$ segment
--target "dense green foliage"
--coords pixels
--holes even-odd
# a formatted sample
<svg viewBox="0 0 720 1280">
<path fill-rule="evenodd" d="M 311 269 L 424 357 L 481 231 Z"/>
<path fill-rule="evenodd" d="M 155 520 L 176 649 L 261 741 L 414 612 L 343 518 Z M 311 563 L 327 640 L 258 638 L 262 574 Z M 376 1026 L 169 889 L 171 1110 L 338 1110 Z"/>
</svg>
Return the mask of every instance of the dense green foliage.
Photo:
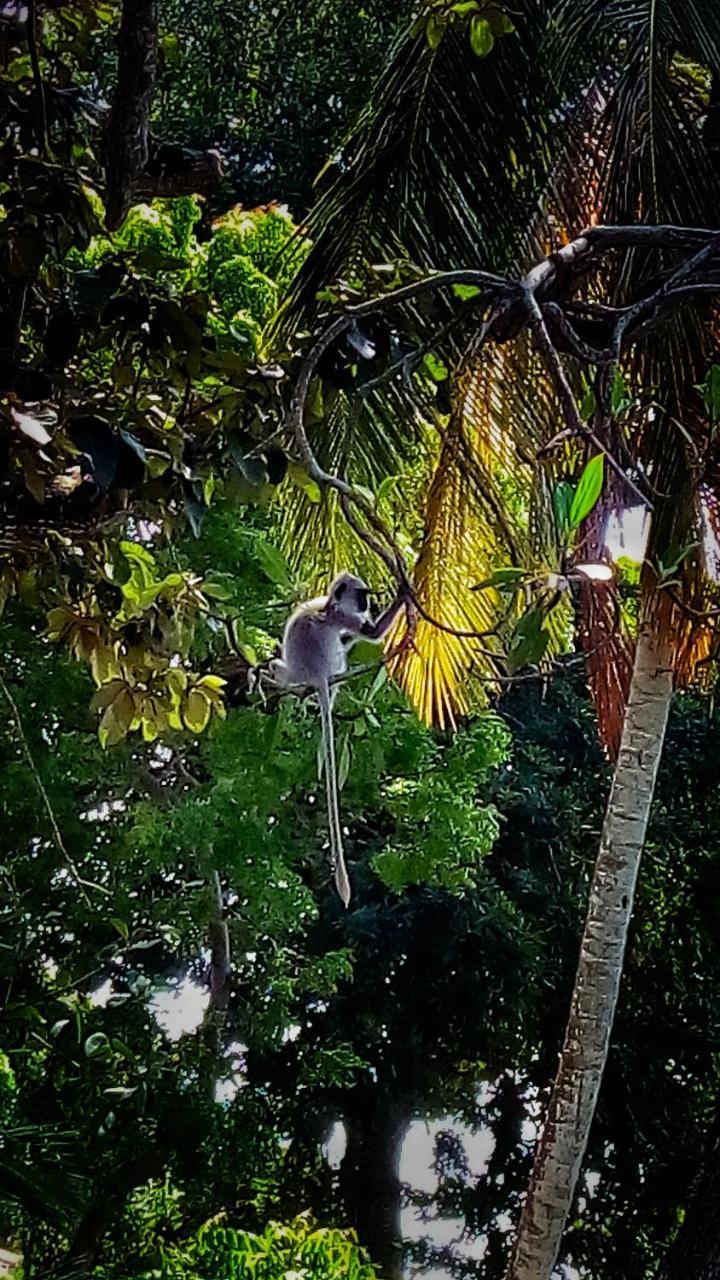
<svg viewBox="0 0 720 1280">
<path fill-rule="evenodd" d="M 517 14 L 486 0 L 416 5 L 161 0 L 161 67 L 150 120 L 157 135 L 224 151 L 226 176 L 212 195 L 136 202 L 118 232 L 105 231 L 100 109 L 114 87 L 116 6 L 87 2 L 38 8 L 44 118 L 24 26 L 2 25 L 0 219 L 0 747 L 3 796 L 0 867 L 0 1234 L 22 1249 L 24 1280 L 58 1269 L 103 1280 L 161 1276 L 166 1280 L 373 1280 L 397 1257 L 400 1203 L 460 1222 L 486 1253 L 471 1263 L 429 1237 L 406 1250 L 416 1264 L 499 1280 L 528 1173 L 532 1135 L 557 1059 L 609 773 L 571 660 L 552 685 L 522 677 L 493 712 L 460 716 L 457 734 L 426 728 L 369 646 L 355 655 L 369 667 L 337 696 L 337 748 L 354 908 L 343 913 L 330 886 L 316 707 L 307 699 L 247 696 L 246 667 L 272 653 L 290 604 L 343 557 L 379 573 L 281 433 L 310 315 L 361 288 L 375 291 L 416 277 L 418 267 L 476 262 L 477 250 L 507 266 L 560 144 L 517 109 L 534 86 L 546 4 L 526 3 Z M 565 1259 L 594 1275 L 648 1280 L 675 1231 L 702 1148 L 704 1117 L 718 1097 L 717 721 L 704 705 L 678 697 L 648 846 L 615 1041 Z M 451 508 L 461 490 L 429 484 L 450 421 L 450 358 L 478 318 L 463 287 L 450 340 L 424 346 L 450 315 L 436 300 L 403 314 L 398 331 L 367 330 L 378 350 L 364 363 L 350 347 L 331 351 L 312 386 L 307 415 L 325 457 L 373 489 L 375 508 L 410 558 L 441 532 L 440 569 L 469 555 L 468 583 L 489 567 Z M 605 479 L 599 457 L 567 465 L 553 491 L 555 552 L 569 555 Z M 398 1186 L 396 1155 L 409 1127 L 440 1116 L 433 1191 Z M 512 671 L 570 643 L 572 610 L 563 598 L 556 637 L 540 609 L 509 657 Z M 534 537 L 542 527 L 506 457 L 493 470 L 504 513 Z M 338 145 L 404 18 L 416 19 L 347 148 Z M 514 626 L 513 599 L 538 588 L 534 564 L 488 580 Z M 330 193 L 314 221 L 315 249 L 300 231 L 316 172 L 328 157 Z M 471 1177 L 458 1122 L 490 1137 L 488 1168 Z M 454 669 L 475 708 L 483 693 L 462 645 Z M 336 1172 L 322 1153 L 330 1130 L 342 1121 L 348 1146 Z M 638 566 L 626 566 L 622 611 L 633 620 Z M 697 114 L 704 78 L 690 76 L 681 100 Z M 413 357 L 379 395 L 365 385 Z M 596 31 L 579 67 L 584 76 L 602 42 Z M 218 979 L 226 926 L 231 973 Z"/>
<path fill-rule="evenodd" d="M 275 710 L 239 707 L 192 747 L 177 730 L 162 749 L 127 743 L 103 752 L 94 733 L 86 671 L 32 632 L 29 614 L 9 612 L 3 628 L 4 672 L 10 697 L 2 740 L 6 815 L 2 839 L 7 890 L 1 929 L 5 1011 L 3 1043 L 13 1065 L 12 1122 L 17 1132 L 5 1188 L 24 1204 L 21 1167 L 31 1154 L 48 1176 L 40 1223 L 25 1211 L 20 1220 L 29 1268 L 62 1247 L 73 1217 L 112 1191 L 104 1235 L 120 1217 L 133 1188 L 168 1174 L 182 1199 L 184 1226 L 224 1209 L 261 1230 L 267 1213 L 287 1214 L 284 1142 L 289 1136 L 262 1080 L 239 1090 L 228 1108 L 215 1105 L 214 1090 L 250 1068 L 249 1057 L 276 1053 L 306 1006 L 319 1008 L 354 971 L 353 940 L 344 937 L 327 883 L 323 846 L 325 819 L 317 800 L 317 724 L 312 709 L 284 700 Z M 480 722 L 455 744 L 439 744 L 409 715 L 400 698 L 368 677 L 342 695 L 340 751 L 350 770 L 342 801 L 364 876 L 377 885 L 373 868 L 395 885 L 418 879 L 459 888 L 473 883 L 496 833 L 496 814 L 480 802 L 488 771 L 504 757 L 507 736 L 497 721 Z M 151 1012 L 156 994 L 205 975 L 204 947 L 214 916 L 212 878 L 217 872 L 227 893 L 233 972 L 231 1009 L 219 1038 L 211 1016 L 197 1034 L 169 1044 Z M 248 634 L 261 636 L 273 609 L 273 589 L 251 548 L 261 537 L 218 509 L 197 540 L 175 544 L 180 572 L 188 554 L 199 567 L 223 545 L 227 564 L 243 546 L 247 565 L 233 585 L 244 600 Z M 303 1057 L 304 1088 L 352 1081 L 367 1063 L 345 1037 L 327 1037 Z M 73 1204 L 53 1203 L 60 1161 L 77 1171 L 80 1189 Z M 323 947 L 305 947 L 319 898 L 333 927 Z M 407 805 L 407 794 L 425 795 L 426 817 L 420 829 Z M 426 831 L 434 857 L 423 856 L 417 830 Z M 56 1154 L 52 1133 L 67 1133 L 66 1147 Z"/>
<path fill-rule="evenodd" d="M 283 195 L 297 217 L 313 202 L 313 182 L 339 143 L 357 111 L 365 105 L 367 90 L 395 34 L 407 19 L 412 6 L 404 0 L 365 0 L 361 3 L 316 0 L 300 5 L 287 0 L 271 5 L 235 0 L 221 5 L 215 0 L 198 0 L 190 6 L 174 0 L 161 0 L 163 71 L 156 107 L 157 129 L 164 135 L 197 146 L 218 146 L 226 160 L 225 204 L 241 199 L 247 207 Z"/>
<path fill-rule="evenodd" d="M 0 1162 L 4 1194 L 6 1231 L 20 1233 L 30 1271 L 64 1252 L 93 1204 L 108 1202 L 102 1229 L 102 1274 L 120 1278 L 130 1257 L 181 1277 L 225 1249 L 244 1255 L 259 1244 L 196 1225 L 226 1213 L 228 1227 L 264 1234 L 266 1224 L 311 1209 L 320 1222 L 345 1223 L 354 1196 L 350 1165 L 334 1181 L 318 1150 L 329 1122 L 341 1117 L 354 1139 L 390 1110 L 402 1128 L 419 1115 L 452 1114 L 493 1133 L 496 1148 L 486 1177 L 469 1184 L 457 1139 L 438 1138 L 439 1190 L 410 1199 L 466 1219 L 469 1230 L 489 1237 L 483 1277 L 502 1275 L 506 1213 L 523 1191 L 530 1152 L 522 1122 L 537 1115 L 536 1090 L 547 1088 L 560 1035 L 605 785 L 590 710 L 567 683 L 543 703 L 532 689 L 514 694 L 507 708 L 516 739 L 510 762 L 498 769 L 508 738 L 495 720 L 479 720 L 449 744 L 422 729 L 388 687 L 373 693 L 372 678 L 346 689 L 340 707 L 342 750 L 352 754 L 343 796 L 357 906 L 346 918 L 330 894 L 322 853 L 324 821 L 316 796 L 316 724 L 309 710 L 286 701 L 264 712 L 239 706 L 190 748 L 179 735 L 166 752 L 130 743 L 102 752 L 88 707 L 88 674 L 38 637 L 28 644 L 27 614 L 2 629 L 7 679 L 64 842 L 56 847 L 9 713 L 3 734 L 3 1047 L 13 1068 L 4 1093 L 8 1131 Z M 717 729 L 698 706 L 678 705 L 639 907 L 615 1050 L 588 1166 L 601 1176 L 568 1239 L 573 1260 L 641 1280 L 672 1230 L 682 1187 L 676 1170 L 693 1171 L 702 1139 L 702 1116 L 717 1086 L 713 1036 L 713 974 L 720 963 L 713 904 L 713 767 Z M 214 870 L 227 890 L 233 971 L 231 1007 L 219 1044 L 212 1019 L 170 1041 L 152 1012 L 156 998 L 204 978 Z M 255 560 L 237 585 L 259 626 L 268 628 L 274 590 Z M 216 557 L 229 528 L 218 511 L 186 554 Z M 417 1256 L 450 1266 L 451 1252 L 416 1245 Z M 418 876 L 429 883 L 398 895 L 397 887 Z M 37 1185 L 30 1191 L 21 1175 L 30 1160 Z M 68 857 L 88 884 L 79 892 Z"/>
</svg>

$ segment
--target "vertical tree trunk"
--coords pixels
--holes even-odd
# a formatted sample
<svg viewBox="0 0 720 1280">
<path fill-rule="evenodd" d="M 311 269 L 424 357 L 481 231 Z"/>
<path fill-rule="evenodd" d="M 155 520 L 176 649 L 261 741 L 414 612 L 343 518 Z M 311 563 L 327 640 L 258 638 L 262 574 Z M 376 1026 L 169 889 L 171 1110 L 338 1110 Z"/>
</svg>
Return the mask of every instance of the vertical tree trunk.
<svg viewBox="0 0 720 1280">
<path fill-rule="evenodd" d="M 606 1060 L 618 994 L 635 887 L 665 734 L 672 691 L 672 644 L 658 639 L 647 620 L 640 628 L 624 726 L 595 869 L 565 1039 L 511 1259 L 508 1280 L 549 1280 L 556 1260 L 583 1159 Z"/>
<path fill-rule="evenodd" d="M 204 1020 L 204 1028 L 212 1056 L 209 1072 L 210 1095 L 214 1101 L 217 1084 L 222 1075 L 224 1067 L 225 1040 L 231 991 L 232 971 L 229 932 L 224 897 L 218 872 L 214 870 L 211 879 L 214 902 L 214 914 L 209 923 L 208 938 L 210 949 L 209 983 L 210 997 Z"/>
<path fill-rule="evenodd" d="M 657 1274 L 656 1280 L 720 1280 L 720 1219 L 718 1212 L 720 1205 L 720 1117 L 717 1117 L 708 1145 L 701 1170 L 692 1192 L 683 1223 L 677 1236 Z"/>
<path fill-rule="evenodd" d="M 105 131 L 104 144 L 106 179 L 106 228 L 115 231 L 122 223 L 132 203 L 133 183 L 145 166 L 148 154 L 148 121 L 156 79 L 158 55 L 158 0 L 123 0 L 122 12 L 118 42 L 118 63 L 117 82 Z"/>
<path fill-rule="evenodd" d="M 395 1103 L 377 1092 L 363 1098 L 364 1105 L 346 1119 L 347 1147 L 340 1169 L 340 1187 L 351 1224 L 356 1230 L 361 1244 L 367 1249 L 383 1280 L 402 1280 L 402 1244 L 400 1220 L 401 1190 L 399 1171 L 402 1143 L 407 1127 L 407 1116 L 400 1114 Z"/>
</svg>

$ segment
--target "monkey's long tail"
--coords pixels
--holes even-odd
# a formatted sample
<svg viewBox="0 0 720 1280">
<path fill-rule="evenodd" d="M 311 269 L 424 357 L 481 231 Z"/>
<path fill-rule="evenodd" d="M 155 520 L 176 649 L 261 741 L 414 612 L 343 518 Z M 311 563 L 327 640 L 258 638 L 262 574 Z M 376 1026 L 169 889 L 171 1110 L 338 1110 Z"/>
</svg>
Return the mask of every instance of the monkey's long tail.
<svg viewBox="0 0 720 1280">
<path fill-rule="evenodd" d="M 331 866 L 334 873 L 336 887 L 343 904 L 348 908 L 351 895 L 350 884 L 345 863 L 339 809 L 334 734 L 332 716 L 332 700 L 329 685 L 325 684 L 318 691 L 318 700 L 320 705 L 324 769 L 325 773 L 328 816 L 331 850 Z"/>
</svg>

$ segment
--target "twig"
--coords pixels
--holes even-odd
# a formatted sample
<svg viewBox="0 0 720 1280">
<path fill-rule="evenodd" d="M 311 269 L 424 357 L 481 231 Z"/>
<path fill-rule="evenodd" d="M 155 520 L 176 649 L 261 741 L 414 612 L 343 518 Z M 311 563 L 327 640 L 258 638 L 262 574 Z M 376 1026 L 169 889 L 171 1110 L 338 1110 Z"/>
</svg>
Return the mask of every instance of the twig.
<svg viewBox="0 0 720 1280">
<path fill-rule="evenodd" d="M 435 331 L 428 340 L 389 366 L 380 374 L 358 385 L 358 392 L 363 396 L 392 380 L 398 373 L 402 373 L 405 377 L 414 371 L 425 356 L 429 353 L 463 321 L 465 312 L 454 316 L 445 324 Z M 473 301 L 483 301 L 482 297 Z"/>
<path fill-rule="evenodd" d="M 9 706 L 14 720 L 18 740 L 27 764 L 31 772 L 47 816 L 54 841 L 65 863 L 81 890 L 88 906 L 92 905 L 89 897 L 85 890 L 90 888 L 109 897 L 113 895 L 105 887 L 84 879 L 80 874 L 65 846 L 53 808 L 28 743 L 18 706 L 2 672 L 0 672 L 0 688 Z"/>
<path fill-rule="evenodd" d="M 699 610 L 685 603 L 672 587 L 661 583 L 659 585 L 659 589 L 665 591 L 673 602 L 685 615 L 693 620 L 703 622 L 710 622 L 714 619 L 720 616 L 720 607 L 714 607 L 707 610 Z"/>
<path fill-rule="evenodd" d="M 615 472 L 648 509 L 653 510 L 652 503 L 627 474 L 611 453 L 590 428 L 583 422 L 574 396 L 557 351 L 550 338 L 541 309 L 536 298 L 532 292 L 528 292 L 526 297 L 531 327 L 535 335 L 538 347 L 555 385 L 570 430 L 579 437 L 584 437 L 591 441 L 604 455 Z"/>
<path fill-rule="evenodd" d="M 517 285 L 496 274 L 473 269 L 440 272 L 426 276 L 420 280 L 354 304 L 345 305 L 345 313 L 355 319 L 396 307 L 424 292 L 434 291 L 439 288 L 451 288 L 457 285 L 475 285 L 484 290 L 490 295 L 497 293 L 513 293 L 517 291 Z"/>
<path fill-rule="evenodd" d="M 582 340 L 573 328 L 568 318 L 560 305 L 554 302 L 546 302 L 542 308 L 542 312 L 554 321 L 572 348 L 573 354 L 589 363 L 598 364 L 608 363 L 614 358 L 611 350 L 593 348 Z"/>
<path fill-rule="evenodd" d="M 683 301 L 693 286 L 682 284 L 686 279 L 706 263 L 716 252 L 720 252 L 720 233 L 716 232 L 711 234 L 709 242 L 701 249 L 677 268 L 655 292 L 628 308 L 616 323 L 613 338 L 615 350 L 619 352 L 626 333 L 643 315 L 654 312 L 675 292 L 680 292 Z M 703 282 L 698 282 L 699 288 Z"/>
<path fill-rule="evenodd" d="M 457 638 L 480 639 L 487 639 L 495 634 L 495 629 L 482 631 L 456 628 L 433 617 L 419 602 L 413 593 L 413 603 L 421 618 L 434 628 Z M 487 657 L 497 660 L 502 656 L 490 650 L 481 649 L 477 651 Z"/>
<path fill-rule="evenodd" d="M 322 468 L 311 447 L 305 427 L 304 412 L 309 386 L 322 355 L 345 333 L 352 323 L 352 317 L 348 314 L 336 318 L 328 327 L 303 360 L 290 403 L 288 423 L 309 476 L 320 485 L 335 490 L 339 495 L 346 517 L 359 536 L 385 564 L 393 577 L 402 582 L 400 567 L 402 560 L 399 550 L 367 498 L 348 482 Z M 364 529 L 351 512 L 351 504 L 360 510 L 374 533 Z"/>
<path fill-rule="evenodd" d="M 644 317 L 654 316 L 641 325 L 642 332 L 651 327 L 665 307 L 684 303 L 697 293 L 720 292 L 720 283 L 687 281 L 720 247 L 720 232 L 663 224 L 654 226 L 625 225 L 587 228 L 580 236 L 536 264 L 518 283 L 482 270 L 439 272 L 384 294 L 357 302 L 344 302 L 343 312 L 331 321 L 303 359 L 290 402 L 287 423 L 309 475 L 319 485 L 336 490 L 347 522 L 399 582 L 414 610 L 433 627 L 460 638 L 483 639 L 494 633 L 455 628 L 433 617 L 418 601 L 397 545 L 365 495 L 342 478 L 323 469 L 310 446 L 304 420 L 305 405 L 311 380 L 323 355 L 362 317 L 379 314 L 407 303 L 423 293 L 460 284 L 477 285 L 481 292 L 475 303 L 496 302 L 482 327 L 482 338 L 505 342 L 528 323 L 556 390 L 567 425 L 553 443 L 572 436 L 589 441 L 643 506 L 652 510 L 653 504 L 588 424 L 584 424 L 561 358 L 549 334 L 543 309 L 557 323 L 575 354 L 591 363 L 604 366 L 603 375 L 606 387 L 627 337 Z M 589 302 L 566 301 L 566 309 L 614 320 L 612 343 L 606 350 L 595 349 L 580 339 L 557 299 L 558 284 L 567 281 L 567 292 L 598 255 L 610 250 L 627 248 L 682 250 L 692 253 L 651 296 L 622 309 Z M 414 361 L 410 355 L 361 388 L 365 394 Z M 627 458 L 628 470 L 638 464 Z"/>
<path fill-rule="evenodd" d="M 47 158 L 51 158 L 47 114 L 47 108 L 44 84 L 40 67 L 37 37 L 37 9 L 36 0 L 28 0 L 27 33 L 28 50 L 37 94 L 40 119 L 40 142 L 43 155 Z"/>
</svg>

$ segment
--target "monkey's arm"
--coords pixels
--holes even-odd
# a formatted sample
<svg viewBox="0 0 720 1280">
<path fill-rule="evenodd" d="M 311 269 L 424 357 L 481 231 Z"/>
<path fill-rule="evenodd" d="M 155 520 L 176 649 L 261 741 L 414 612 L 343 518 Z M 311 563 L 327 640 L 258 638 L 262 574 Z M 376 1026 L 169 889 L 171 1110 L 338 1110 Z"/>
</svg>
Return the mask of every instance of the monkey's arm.
<svg viewBox="0 0 720 1280">
<path fill-rule="evenodd" d="M 380 614 L 376 619 L 363 624 L 361 635 L 365 638 L 372 640 L 381 640 L 393 624 L 407 600 L 406 592 L 399 592 L 394 599 Z"/>
</svg>

